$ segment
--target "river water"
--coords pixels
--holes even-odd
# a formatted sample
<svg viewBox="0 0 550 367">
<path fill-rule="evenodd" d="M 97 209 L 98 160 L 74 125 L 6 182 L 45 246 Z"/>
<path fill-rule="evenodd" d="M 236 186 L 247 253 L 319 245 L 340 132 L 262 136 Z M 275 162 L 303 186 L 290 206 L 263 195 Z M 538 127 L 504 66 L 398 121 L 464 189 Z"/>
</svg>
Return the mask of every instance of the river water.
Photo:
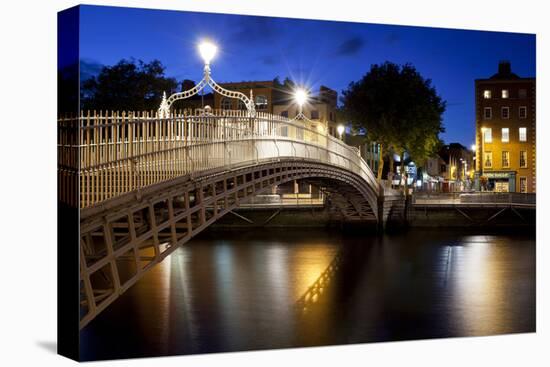
<svg viewBox="0 0 550 367">
<path fill-rule="evenodd" d="M 81 332 L 81 358 L 87 360 L 327 345 L 399 340 L 535 332 L 535 234 L 510 234 L 468 233 L 456 231 L 415 231 L 384 236 L 348 234 L 338 230 L 312 229 L 281 230 L 227 231 L 208 231 L 176 251 L 162 263 L 155 267 Z"/>
</svg>

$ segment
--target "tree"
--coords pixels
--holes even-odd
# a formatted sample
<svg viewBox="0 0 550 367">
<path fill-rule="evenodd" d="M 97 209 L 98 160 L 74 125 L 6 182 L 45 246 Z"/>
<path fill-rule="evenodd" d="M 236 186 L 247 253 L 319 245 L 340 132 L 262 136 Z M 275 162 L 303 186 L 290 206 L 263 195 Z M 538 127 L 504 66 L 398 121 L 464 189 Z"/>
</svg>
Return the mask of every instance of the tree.
<svg viewBox="0 0 550 367">
<path fill-rule="evenodd" d="M 126 110 L 133 111 L 156 110 L 159 106 L 164 91 L 169 95 L 177 90 L 177 81 L 173 78 L 169 78 L 164 75 L 165 68 L 160 61 L 156 60 L 146 63 L 140 60 L 123 60 L 112 66 L 105 66 L 97 77 L 92 77 L 84 82 L 81 91 L 81 108 L 85 110 Z"/>
<path fill-rule="evenodd" d="M 445 110 L 445 103 L 437 94 L 429 79 L 424 79 L 411 64 L 406 64 L 402 66 L 389 62 L 379 65 L 372 65 L 370 70 L 360 81 L 350 83 L 348 89 L 343 91 L 342 103 L 345 115 L 356 129 L 365 129 L 371 140 L 378 142 L 381 146 L 380 162 L 377 175 L 380 180 L 382 176 L 385 155 L 390 155 L 390 168 L 393 168 L 393 152 L 401 156 L 402 173 L 404 169 L 404 153 L 406 152 L 418 163 L 430 157 L 440 146 L 439 133 L 443 132 L 442 121 L 442 115 Z"/>
<path fill-rule="evenodd" d="M 58 113 L 60 117 L 65 114 L 70 113 L 76 114 L 78 107 L 79 83 L 78 77 L 79 75 L 78 63 L 75 63 L 58 70 L 57 82 L 58 84 Z"/>
<path fill-rule="evenodd" d="M 285 77 L 285 78 L 281 84 L 279 76 L 276 76 L 273 81 L 273 103 L 281 103 L 285 104 L 290 102 L 294 100 L 294 93 L 296 88 L 296 84 L 289 77 Z"/>
</svg>

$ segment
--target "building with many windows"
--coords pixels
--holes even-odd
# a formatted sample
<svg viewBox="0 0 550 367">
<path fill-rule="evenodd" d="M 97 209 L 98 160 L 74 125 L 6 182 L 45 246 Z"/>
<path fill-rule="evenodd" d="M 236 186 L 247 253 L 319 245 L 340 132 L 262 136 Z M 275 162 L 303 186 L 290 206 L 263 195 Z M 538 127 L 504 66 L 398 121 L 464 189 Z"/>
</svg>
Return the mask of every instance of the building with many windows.
<svg viewBox="0 0 550 367">
<path fill-rule="evenodd" d="M 535 193 L 536 186 L 536 78 L 522 78 L 511 72 L 510 62 L 504 61 L 499 64 L 498 72 L 487 79 L 476 79 L 475 84 L 476 112 L 476 187 L 485 190 L 503 192 L 514 192 Z"/>
<path fill-rule="evenodd" d="M 226 89 L 240 92 L 249 97 L 252 90 L 256 111 L 273 113 L 273 103 L 276 92 L 274 88 L 274 81 L 246 81 L 242 82 L 219 83 L 219 85 Z M 241 101 L 237 99 L 225 97 L 215 92 L 214 97 L 214 109 L 237 110 L 245 110 L 246 108 L 245 104 Z"/>
</svg>

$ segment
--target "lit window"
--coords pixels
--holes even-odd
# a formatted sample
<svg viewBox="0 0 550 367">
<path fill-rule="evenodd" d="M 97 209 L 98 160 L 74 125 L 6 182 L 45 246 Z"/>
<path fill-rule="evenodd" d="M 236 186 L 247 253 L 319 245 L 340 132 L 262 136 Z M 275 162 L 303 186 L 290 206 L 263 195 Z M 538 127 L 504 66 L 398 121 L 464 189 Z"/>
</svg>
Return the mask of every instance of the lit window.
<svg viewBox="0 0 550 367">
<path fill-rule="evenodd" d="M 224 110 L 230 110 L 232 107 L 232 101 L 228 98 L 223 98 L 221 102 L 221 108 Z"/>
<path fill-rule="evenodd" d="M 527 107 L 525 106 L 520 106 L 519 109 L 519 117 L 520 119 L 524 119 L 527 118 Z"/>
<path fill-rule="evenodd" d="M 527 193 L 527 178 L 525 177 L 520 177 L 520 192 L 523 193 Z"/>
<path fill-rule="evenodd" d="M 502 154 L 502 167 L 505 168 L 509 167 L 510 164 L 509 159 L 509 152 L 507 151 L 503 151 Z"/>
<path fill-rule="evenodd" d="M 319 119 L 319 111 L 317 110 L 312 110 L 311 113 L 311 119 Z"/>
<path fill-rule="evenodd" d="M 519 130 L 519 141 L 522 142 L 526 142 L 527 140 L 527 128 L 525 127 L 520 127 Z"/>
<path fill-rule="evenodd" d="M 501 117 L 504 119 L 509 119 L 509 107 L 502 107 L 501 112 Z"/>
<path fill-rule="evenodd" d="M 484 110 L 484 119 L 491 119 L 492 117 L 492 108 L 490 107 L 485 107 Z"/>
<path fill-rule="evenodd" d="M 484 99 L 490 99 L 491 97 L 491 90 L 484 90 L 483 95 Z"/>
<path fill-rule="evenodd" d="M 268 104 L 268 100 L 266 96 L 262 95 L 259 95 L 255 97 L 255 102 L 257 109 L 261 110 L 263 109 L 267 109 Z"/>
<path fill-rule="evenodd" d="M 492 168 L 492 152 L 484 152 L 484 168 Z"/>
<path fill-rule="evenodd" d="M 525 99 L 527 97 L 527 93 L 526 89 L 519 89 L 518 93 L 518 97 L 521 99 Z"/>
<path fill-rule="evenodd" d="M 492 141 L 492 129 L 490 128 L 485 128 L 486 129 L 482 130 L 483 132 L 483 136 L 485 144 L 486 143 L 491 143 Z"/>
<path fill-rule="evenodd" d="M 520 168 L 526 168 L 527 166 L 527 151 L 520 151 L 519 164 Z"/>
<path fill-rule="evenodd" d="M 502 98 L 504 99 L 509 98 L 509 91 L 507 89 L 503 89 L 502 92 Z"/>
<path fill-rule="evenodd" d="M 501 141 L 504 142 L 509 142 L 509 128 L 502 128 L 501 133 Z"/>
</svg>

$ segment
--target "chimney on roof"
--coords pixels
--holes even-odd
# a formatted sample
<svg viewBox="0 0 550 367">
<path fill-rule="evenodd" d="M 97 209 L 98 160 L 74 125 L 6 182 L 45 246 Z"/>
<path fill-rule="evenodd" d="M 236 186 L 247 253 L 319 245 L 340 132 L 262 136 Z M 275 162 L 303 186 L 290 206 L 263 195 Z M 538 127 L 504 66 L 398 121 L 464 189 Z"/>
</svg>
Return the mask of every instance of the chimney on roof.
<svg viewBox="0 0 550 367">
<path fill-rule="evenodd" d="M 510 61 L 506 60 L 503 60 L 499 62 L 498 73 L 502 75 L 504 75 L 511 74 L 511 66 Z"/>
</svg>

